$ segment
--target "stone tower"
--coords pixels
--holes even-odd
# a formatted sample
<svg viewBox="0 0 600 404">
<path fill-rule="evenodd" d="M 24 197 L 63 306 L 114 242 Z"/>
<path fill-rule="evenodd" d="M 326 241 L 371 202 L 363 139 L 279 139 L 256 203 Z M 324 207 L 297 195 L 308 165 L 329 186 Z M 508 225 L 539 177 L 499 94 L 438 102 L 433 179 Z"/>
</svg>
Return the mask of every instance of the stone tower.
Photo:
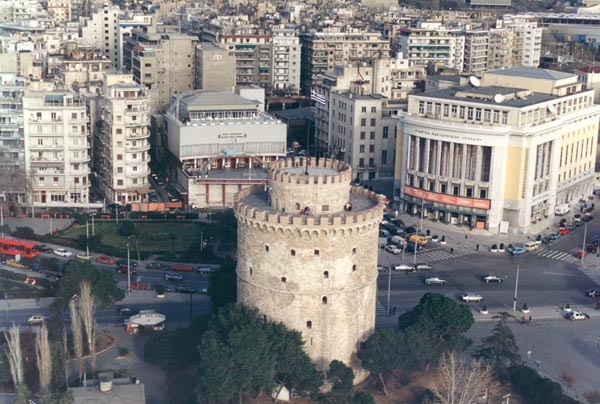
<svg viewBox="0 0 600 404">
<path fill-rule="evenodd" d="M 236 196 L 235 211 L 238 222 L 238 299 L 240 303 L 258 308 L 268 320 L 282 322 L 289 328 L 301 332 L 305 343 L 305 349 L 321 370 L 326 369 L 332 360 L 337 359 L 354 368 L 357 383 L 366 378 L 366 373 L 360 366 L 355 354 L 359 344 L 373 332 L 375 326 L 378 241 L 378 225 L 382 218 L 384 204 L 380 196 L 361 187 L 351 187 L 352 169 L 347 163 L 330 159 L 313 159 L 306 167 L 307 159 L 287 159 L 276 160 L 269 168 L 267 185 L 245 189 Z"/>
</svg>

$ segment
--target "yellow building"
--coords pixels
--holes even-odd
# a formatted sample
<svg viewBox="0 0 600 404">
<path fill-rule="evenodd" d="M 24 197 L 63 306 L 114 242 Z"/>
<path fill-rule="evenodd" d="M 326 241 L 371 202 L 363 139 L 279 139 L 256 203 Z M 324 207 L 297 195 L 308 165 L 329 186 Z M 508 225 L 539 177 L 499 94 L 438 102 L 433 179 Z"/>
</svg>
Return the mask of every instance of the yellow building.
<svg viewBox="0 0 600 404">
<path fill-rule="evenodd" d="M 554 206 L 565 203 L 572 204 L 591 194 L 593 184 L 600 106 L 594 105 L 594 90 L 584 90 L 576 75 L 537 68 L 519 67 L 485 72 L 481 80 L 472 78 L 469 85 L 436 90 L 410 96 L 408 111 L 400 118 L 396 160 L 395 199 L 408 213 L 423 213 L 427 218 L 453 224 L 463 224 L 496 232 L 501 226 L 513 233 L 523 233 L 545 229 L 545 220 L 554 217 Z"/>
</svg>

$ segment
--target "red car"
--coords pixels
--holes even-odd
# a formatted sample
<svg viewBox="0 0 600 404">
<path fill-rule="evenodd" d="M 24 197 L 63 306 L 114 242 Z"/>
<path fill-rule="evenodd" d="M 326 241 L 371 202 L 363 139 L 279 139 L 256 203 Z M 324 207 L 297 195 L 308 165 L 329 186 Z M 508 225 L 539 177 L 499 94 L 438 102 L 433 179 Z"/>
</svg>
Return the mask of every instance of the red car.
<svg viewBox="0 0 600 404">
<path fill-rule="evenodd" d="M 194 268 L 190 265 L 188 264 L 174 264 L 169 268 L 173 271 L 191 272 L 193 269 Z"/>
<path fill-rule="evenodd" d="M 580 259 L 586 255 L 585 251 L 584 251 L 581 249 L 580 249 L 576 252 L 575 256 Z"/>
<path fill-rule="evenodd" d="M 127 274 L 128 270 L 127 266 L 120 266 L 117 268 L 117 272 L 123 274 Z M 130 274 L 136 274 L 137 272 L 135 268 L 131 268 L 130 270 Z"/>
<path fill-rule="evenodd" d="M 141 283 L 137 282 L 133 282 L 132 284 L 131 282 L 131 289 L 136 290 L 147 290 L 149 285 Z"/>
<path fill-rule="evenodd" d="M 560 227 L 558 230 L 558 233 L 562 236 L 569 234 L 569 230 L 568 229 L 564 227 Z"/>
<path fill-rule="evenodd" d="M 96 261 L 97 263 L 106 264 L 114 264 L 115 261 L 114 258 L 113 258 L 103 255 L 96 257 Z"/>
</svg>

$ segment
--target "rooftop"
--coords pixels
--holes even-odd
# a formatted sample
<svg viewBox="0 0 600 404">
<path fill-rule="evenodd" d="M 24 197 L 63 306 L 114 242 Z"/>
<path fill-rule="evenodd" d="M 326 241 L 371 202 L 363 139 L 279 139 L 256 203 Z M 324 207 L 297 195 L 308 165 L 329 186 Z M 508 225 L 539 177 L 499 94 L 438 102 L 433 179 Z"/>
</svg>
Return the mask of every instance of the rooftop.
<svg viewBox="0 0 600 404">
<path fill-rule="evenodd" d="M 489 71 L 485 73 L 495 74 L 518 77 L 523 77 L 536 79 L 553 80 L 560 80 L 573 77 L 573 73 L 567 73 L 546 69 L 530 67 L 512 67 L 512 68 L 493 70 Z"/>
<path fill-rule="evenodd" d="M 416 95 L 416 97 L 423 97 L 439 99 L 458 100 L 463 100 L 468 102 L 509 107 L 514 108 L 521 108 L 553 100 L 558 98 L 557 96 L 541 93 L 534 93 L 527 89 L 495 86 L 484 87 L 462 86 L 429 91 Z M 501 94 L 504 99 L 500 102 L 493 101 L 497 94 Z M 516 94 L 524 94 L 521 96 Z"/>
<path fill-rule="evenodd" d="M 194 110 L 194 107 L 202 107 L 202 109 L 206 109 L 208 107 L 235 107 L 256 108 L 256 103 L 233 93 L 213 90 L 198 90 L 190 92 L 182 94 L 180 99 L 182 104 L 186 105 L 188 110 Z"/>
</svg>

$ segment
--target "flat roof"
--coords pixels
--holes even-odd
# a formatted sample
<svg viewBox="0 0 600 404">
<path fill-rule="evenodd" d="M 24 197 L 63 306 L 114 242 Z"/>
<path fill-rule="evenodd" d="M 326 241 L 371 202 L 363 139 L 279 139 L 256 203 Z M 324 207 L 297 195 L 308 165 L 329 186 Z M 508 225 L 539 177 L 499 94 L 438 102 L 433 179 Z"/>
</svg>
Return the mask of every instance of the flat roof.
<svg viewBox="0 0 600 404">
<path fill-rule="evenodd" d="M 255 108 L 257 103 L 233 93 L 213 90 L 199 90 L 191 92 L 183 93 L 180 97 L 180 102 L 187 106 L 188 111 L 193 111 L 197 107 L 207 108 L 210 107 L 232 107 L 237 106 L 246 108 L 251 107 Z"/>
<path fill-rule="evenodd" d="M 483 73 L 486 74 L 497 74 L 501 75 L 522 77 L 538 79 L 551 80 L 559 80 L 569 78 L 575 76 L 574 74 L 539 68 L 520 66 L 522 67 L 515 67 L 504 69 L 493 70 Z"/>
<path fill-rule="evenodd" d="M 502 106 L 514 108 L 521 108 L 553 100 L 559 98 L 558 96 L 542 93 L 531 92 L 527 89 L 508 87 L 494 86 L 484 87 L 461 86 L 429 91 L 420 94 L 416 94 L 415 97 L 424 97 L 436 99 L 458 100 L 468 102 L 489 105 Z M 505 97 L 511 94 L 529 92 L 527 96 L 520 98 L 516 98 L 506 99 L 498 104 L 493 99 L 496 94 L 500 94 Z"/>
</svg>

